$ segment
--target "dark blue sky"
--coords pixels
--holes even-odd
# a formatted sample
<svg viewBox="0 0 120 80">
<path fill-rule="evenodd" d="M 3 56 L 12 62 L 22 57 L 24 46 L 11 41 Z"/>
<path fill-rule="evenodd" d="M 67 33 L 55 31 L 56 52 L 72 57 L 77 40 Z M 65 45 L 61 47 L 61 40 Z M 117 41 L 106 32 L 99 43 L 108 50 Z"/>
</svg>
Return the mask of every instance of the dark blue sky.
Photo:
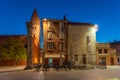
<svg viewBox="0 0 120 80">
<path fill-rule="evenodd" d="M 98 24 L 99 28 L 98 32 L 97 33 L 97 41 L 100 42 L 106 42 L 116 40 L 120 40 L 120 0 L 0 0 L 0 33 L 1 35 L 6 34 L 26 34 L 26 26 L 25 22 L 29 21 L 31 16 L 34 9 L 35 8 L 37 9 L 40 18 L 49 18 L 62 19 L 63 17 L 63 15 L 67 15 L 67 19 L 71 21 L 78 22 L 87 22 L 95 24 Z"/>
</svg>

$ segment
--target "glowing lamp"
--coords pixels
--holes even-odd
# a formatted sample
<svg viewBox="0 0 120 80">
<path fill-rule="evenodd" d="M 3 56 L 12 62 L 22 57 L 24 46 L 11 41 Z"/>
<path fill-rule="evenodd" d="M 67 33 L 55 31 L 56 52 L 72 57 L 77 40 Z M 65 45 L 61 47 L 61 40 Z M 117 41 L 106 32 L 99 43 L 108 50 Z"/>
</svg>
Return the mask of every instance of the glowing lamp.
<svg viewBox="0 0 120 80">
<path fill-rule="evenodd" d="M 47 19 L 45 18 L 42 20 L 47 21 Z"/>
<path fill-rule="evenodd" d="M 99 25 L 95 24 L 95 32 L 99 31 L 98 30 L 98 26 Z"/>
</svg>

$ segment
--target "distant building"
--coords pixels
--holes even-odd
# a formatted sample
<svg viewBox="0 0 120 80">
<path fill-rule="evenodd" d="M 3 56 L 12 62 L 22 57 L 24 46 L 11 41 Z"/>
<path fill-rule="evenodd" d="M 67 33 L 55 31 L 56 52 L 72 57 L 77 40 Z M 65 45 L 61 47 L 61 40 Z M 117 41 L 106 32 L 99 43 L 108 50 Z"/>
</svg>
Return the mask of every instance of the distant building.
<svg viewBox="0 0 120 80">
<path fill-rule="evenodd" d="M 116 49 L 111 48 L 109 43 L 96 43 L 96 55 L 97 65 L 116 65 L 116 59 L 117 61 L 116 56 Z"/>
<path fill-rule="evenodd" d="M 110 47 L 116 49 L 117 60 L 117 64 L 120 64 L 120 41 L 113 41 L 115 42 L 110 42 Z"/>
</svg>

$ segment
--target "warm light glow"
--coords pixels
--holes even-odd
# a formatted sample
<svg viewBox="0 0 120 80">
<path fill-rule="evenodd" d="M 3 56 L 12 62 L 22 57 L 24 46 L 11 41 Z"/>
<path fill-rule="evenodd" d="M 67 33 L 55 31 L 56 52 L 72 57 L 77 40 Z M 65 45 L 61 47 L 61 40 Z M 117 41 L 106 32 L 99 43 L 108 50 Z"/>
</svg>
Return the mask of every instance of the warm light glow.
<svg viewBox="0 0 120 80">
<path fill-rule="evenodd" d="M 98 30 L 98 26 L 99 25 L 95 24 L 95 32 L 99 31 Z"/>
<path fill-rule="evenodd" d="M 45 18 L 42 20 L 47 21 L 47 19 Z"/>
<path fill-rule="evenodd" d="M 60 54 L 55 55 L 57 54 L 51 54 L 53 55 L 49 54 L 48 54 L 44 56 L 46 57 L 57 58 L 61 57 L 60 56 Z M 62 54 L 62 58 L 65 58 L 64 54 L 63 56 Z"/>
<path fill-rule="evenodd" d="M 42 65 L 42 58 L 40 58 L 40 62 Z"/>
<path fill-rule="evenodd" d="M 36 64 L 37 62 L 37 58 L 35 56 L 34 61 Z"/>
</svg>

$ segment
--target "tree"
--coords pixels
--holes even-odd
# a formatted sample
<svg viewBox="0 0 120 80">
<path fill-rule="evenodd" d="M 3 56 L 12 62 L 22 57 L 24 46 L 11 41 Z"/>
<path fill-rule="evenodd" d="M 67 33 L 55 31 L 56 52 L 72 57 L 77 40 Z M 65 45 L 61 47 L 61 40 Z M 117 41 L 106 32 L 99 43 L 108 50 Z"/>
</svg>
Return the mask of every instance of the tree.
<svg viewBox="0 0 120 80">
<path fill-rule="evenodd" d="M 16 65 L 16 61 L 22 60 L 26 59 L 26 49 L 24 47 L 25 44 L 23 43 L 21 39 L 18 39 L 11 37 L 9 39 L 2 43 L 2 45 L 0 47 L 0 53 L 1 51 L 0 55 L 0 57 L 1 55 L 0 60 L 13 60 L 13 65 L 15 66 Z"/>
</svg>

